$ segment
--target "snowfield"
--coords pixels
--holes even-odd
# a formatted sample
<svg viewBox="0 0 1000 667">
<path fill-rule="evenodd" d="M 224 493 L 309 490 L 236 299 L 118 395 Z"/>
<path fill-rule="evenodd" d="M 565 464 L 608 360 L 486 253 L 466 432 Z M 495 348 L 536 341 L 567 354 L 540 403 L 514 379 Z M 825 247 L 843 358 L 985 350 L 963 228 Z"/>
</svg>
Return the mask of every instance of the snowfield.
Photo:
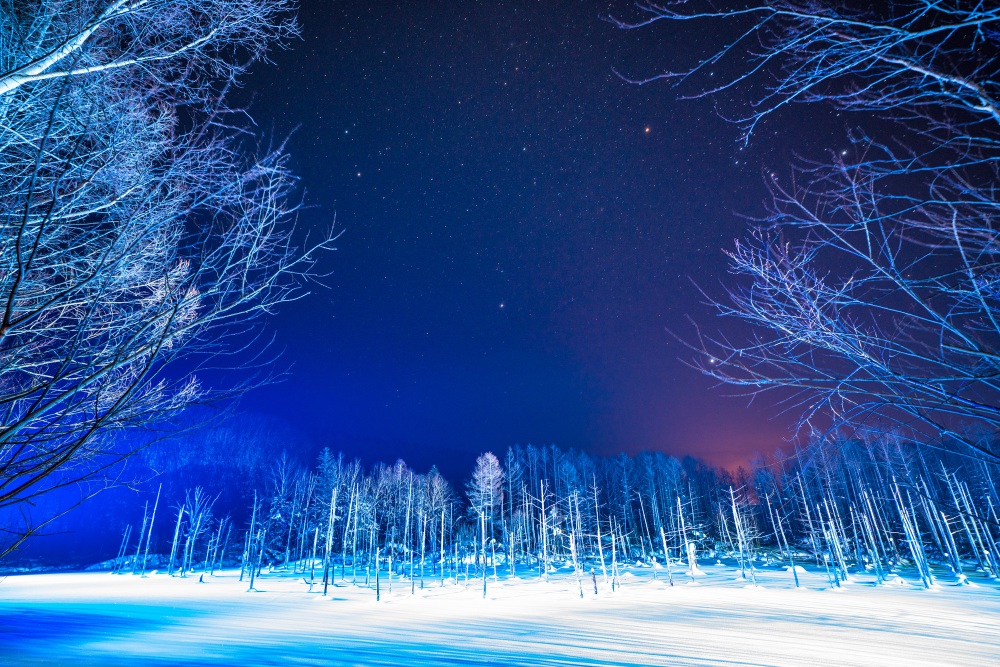
<svg viewBox="0 0 1000 667">
<path fill-rule="evenodd" d="M 199 583 L 199 573 L 186 578 L 85 573 L 7 576 L 0 583 L 0 664 L 10 667 L 28 665 L 372 665 L 927 665 L 1000 665 L 1000 592 L 997 582 L 972 576 L 973 586 L 956 586 L 941 572 L 937 589 L 924 590 L 910 577 L 877 587 L 871 578 L 858 574 L 841 589 L 831 588 L 824 572 L 811 567 L 799 576 L 804 588 L 794 589 L 789 571 L 772 567 L 758 572 L 759 588 L 749 587 L 732 565 L 704 564 L 697 583 L 675 571 L 676 586 L 668 587 L 663 570 L 656 582 L 649 567 L 626 567 L 621 586 L 613 593 L 598 573 L 599 595 L 585 578 L 583 600 L 571 569 L 560 569 L 546 583 L 524 572 L 520 579 L 490 582 L 487 600 L 482 598 L 481 579 L 445 585 L 430 579 L 411 596 L 409 580 L 394 578 L 391 595 L 383 574 L 381 601 L 367 588 L 339 580 L 324 599 L 319 585 L 310 590 L 300 575 L 265 571 L 253 593 L 230 570 Z"/>
</svg>

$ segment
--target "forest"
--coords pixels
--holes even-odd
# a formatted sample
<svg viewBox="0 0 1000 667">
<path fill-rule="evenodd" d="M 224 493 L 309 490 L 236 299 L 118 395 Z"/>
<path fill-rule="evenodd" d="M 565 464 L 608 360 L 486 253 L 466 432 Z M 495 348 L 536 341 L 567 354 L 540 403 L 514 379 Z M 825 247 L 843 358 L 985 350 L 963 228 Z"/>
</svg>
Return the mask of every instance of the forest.
<svg viewBox="0 0 1000 667">
<path fill-rule="evenodd" d="M 699 562 L 732 561 L 751 586 L 760 567 L 786 567 L 796 587 L 801 566 L 817 567 L 835 588 L 858 572 L 872 573 L 879 584 L 901 574 L 930 589 L 938 580 L 966 584 L 972 569 L 992 578 L 1000 576 L 1000 550 L 996 537 L 998 499 L 993 466 L 982 461 L 910 446 L 900 438 L 882 437 L 817 442 L 789 453 L 757 458 L 734 473 L 685 457 L 682 461 L 660 452 L 599 457 L 554 446 L 511 446 L 501 459 L 488 452 L 480 455 L 463 486 L 452 485 L 434 468 L 420 474 L 401 461 L 369 468 L 325 448 L 311 467 L 281 456 L 254 486 L 250 506 L 234 508 L 217 505 L 220 489 L 195 487 L 174 498 L 158 494 L 143 501 L 142 521 L 124 526 L 117 555 L 102 565 L 113 572 L 143 575 L 153 569 L 178 577 L 211 576 L 220 568 L 238 567 L 249 591 L 262 572 L 296 573 L 325 592 L 336 581 L 371 587 L 376 596 L 393 585 L 419 588 L 455 583 L 480 587 L 485 598 L 491 582 L 528 575 L 544 579 L 557 567 L 571 566 L 581 596 L 597 592 L 598 579 L 615 590 L 624 564 L 646 566 L 670 583 L 691 581 L 699 572 Z"/>
<path fill-rule="evenodd" d="M 5 665 L 86 664 L 596 664 L 1000 664 L 1000 513 L 1000 241 L 997 230 L 1000 135 L 1000 6 L 951 0 L 595 3 L 579 21 L 580 3 L 405 3 L 298 3 L 293 0 L 0 0 L 0 654 Z M 674 451 L 715 459 L 737 447 L 748 463 L 732 471 Z M 706 390 L 721 383 L 745 403 L 722 411 Z M 57 562 L 31 562 L 31 550 L 50 543 Z M 290 425 L 287 435 L 254 426 L 269 418 Z"/>
</svg>

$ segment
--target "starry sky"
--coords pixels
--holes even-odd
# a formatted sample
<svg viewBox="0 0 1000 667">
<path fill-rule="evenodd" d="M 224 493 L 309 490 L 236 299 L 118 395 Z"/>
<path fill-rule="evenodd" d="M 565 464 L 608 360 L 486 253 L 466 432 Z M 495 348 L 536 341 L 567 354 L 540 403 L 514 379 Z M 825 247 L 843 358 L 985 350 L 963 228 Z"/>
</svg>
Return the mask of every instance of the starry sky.
<svg viewBox="0 0 1000 667">
<path fill-rule="evenodd" d="M 240 94 L 252 99 L 251 113 L 262 132 L 279 137 L 293 131 L 289 149 L 308 204 L 298 224 L 319 231 L 335 220 L 341 235 L 336 252 L 322 260 L 325 287 L 285 309 L 267 325 L 289 371 L 286 381 L 246 396 L 240 409 L 280 421 L 298 435 L 304 449 L 328 446 L 370 459 L 404 458 L 413 465 L 465 466 L 477 453 L 529 442 L 607 453 L 656 449 L 731 466 L 783 443 L 794 416 L 779 413 L 772 401 L 735 397 L 681 363 L 690 354 L 668 333 L 691 334 L 688 315 L 709 328 L 728 325 L 713 318 L 693 282 L 719 295 L 726 268 L 723 252 L 764 207 L 763 174 L 819 138 L 792 120 L 774 124 L 741 149 L 735 128 L 719 117 L 711 100 L 677 101 L 677 92 L 664 85 L 630 86 L 613 72 L 645 77 L 706 50 L 718 35 L 671 32 L 668 26 L 625 32 L 600 18 L 610 12 L 630 16 L 632 4 L 582 0 L 409 2 L 302 0 L 302 38 L 254 68 Z"/>
</svg>

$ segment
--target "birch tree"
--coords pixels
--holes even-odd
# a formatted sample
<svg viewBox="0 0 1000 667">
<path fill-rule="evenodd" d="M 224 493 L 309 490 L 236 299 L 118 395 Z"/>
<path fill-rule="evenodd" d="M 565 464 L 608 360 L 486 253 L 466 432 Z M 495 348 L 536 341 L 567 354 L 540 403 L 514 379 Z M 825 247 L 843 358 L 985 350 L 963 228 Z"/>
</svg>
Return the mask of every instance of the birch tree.
<svg viewBox="0 0 1000 667">
<path fill-rule="evenodd" d="M 492 453 L 488 452 L 478 457 L 467 490 L 471 510 L 476 517 L 480 530 L 480 554 L 482 570 L 483 595 L 485 599 L 487 591 L 487 561 L 486 554 L 487 538 L 492 539 L 495 516 L 499 508 L 503 491 L 504 474 L 498 459 Z"/>
</svg>

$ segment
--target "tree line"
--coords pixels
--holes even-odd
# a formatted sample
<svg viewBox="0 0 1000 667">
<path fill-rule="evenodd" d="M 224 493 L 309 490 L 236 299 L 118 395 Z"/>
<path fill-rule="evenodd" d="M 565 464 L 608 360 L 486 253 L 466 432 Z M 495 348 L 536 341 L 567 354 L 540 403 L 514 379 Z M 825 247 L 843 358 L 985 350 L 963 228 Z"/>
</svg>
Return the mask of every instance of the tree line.
<svg viewBox="0 0 1000 667">
<path fill-rule="evenodd" d="M 491 582 L 510 577 L 547 577 L 558 568 L 570 568 L 582 594 L 599 583 L 618 587 L 623 564 L 648 566 L 670 583 L 699 575 L 699 561 L 728 559 L 753 584 L 759 567 L 788 566 L 790 580 L 799 585 L 797 568 L 806 565 L 822 570 L 834 587 L 858 572 L 869 572 L 881 583 L 898 572 L 928 588 L 941 576 L 965 583 L 970 570 L 1000 578 L 1000 523 L 995 464 L 912 446 L 901 437 L 878 435 L 867 438 L 825 438 L 787 454 L 759 457 L 735 472 L 657 452 L 596 456 L 552 446 L 512 446 L 501 459 L 489 452 L 480 455 L 463 487 L 456 488 L 434 468 L 420 474 L 401 461 L 364 468 L 361 463 L 323 449 L 314 466 L 304 467 L 283 455 L 259 482 L 246 523 L 237 526 L 215 503 L 211 492 L 198 486 L 170 509 L 159 496 L 147 502 L 142 525 L 126 528 L 112 569 L 142 574 L 147 570 L 151 540 L 158 569 L 177 576 L 213 574 L 217 568 L 239 566 L 249 589 L 264 569 L 297 573 L 324 591 L 337 582 L 391 589 L 461 582 L 487 590 Z"/>
</svg>

